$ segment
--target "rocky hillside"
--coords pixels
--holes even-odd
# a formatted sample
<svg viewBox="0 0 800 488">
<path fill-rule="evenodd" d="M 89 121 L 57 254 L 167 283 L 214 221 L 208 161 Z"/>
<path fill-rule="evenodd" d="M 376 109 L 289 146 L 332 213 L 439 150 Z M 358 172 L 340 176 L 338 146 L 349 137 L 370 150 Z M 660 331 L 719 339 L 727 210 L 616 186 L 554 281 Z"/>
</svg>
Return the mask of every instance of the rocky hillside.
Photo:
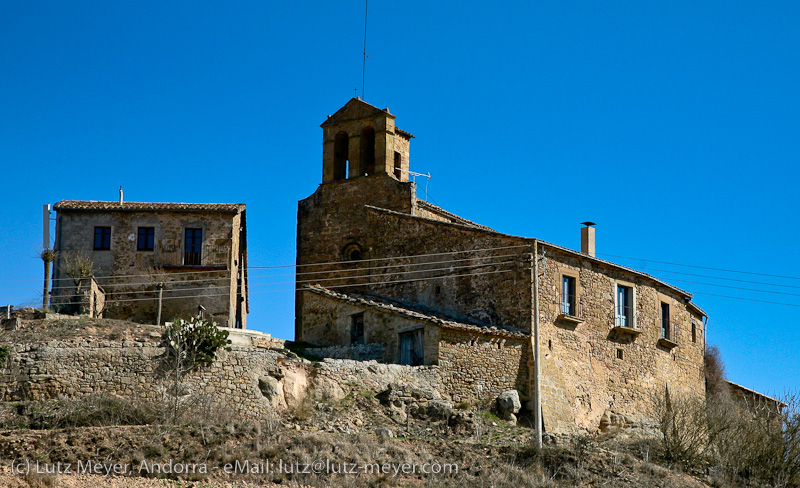
<svg viewBox="0 0 800 488">
<path fill-rule="evenodd" d="M 529 418 L 502 421 L 492 405 L 452 404 L 435 390 L 424 369 L 341 360 L 311 361 L 275 344 L 241 346 L 221 355 L 207 371 L 198 371 L 179 383 L 148 364 L 159 357 L 158 328 L 125 322 L 51 316 L 16 320 L 10 330 L 0 330 L 0 393 L 0 486 L 220 486 L 472 486 L 476 487 L 567 486 L 707 486 L 713 482 L 711 474 L 674 469 L 662 461 L 659 441 L 644 429 L 612 429 L 602 435 L 548 436 L 544 449 L 533 448 Z M 73 348 L 80 347 L 84 365 L 71 364 L 69 375 L 56 363 L 74 360 Z M 139 368 L 138 377 L 113 375 Z M 62 384 L 61 374 L 69 378 L 74 387 Z M 250 412 L 243 411 L 242 399 L 248 399 Z M 214 373 L 214 368 L 230 369 L 233 373 Z"/>
</svg>

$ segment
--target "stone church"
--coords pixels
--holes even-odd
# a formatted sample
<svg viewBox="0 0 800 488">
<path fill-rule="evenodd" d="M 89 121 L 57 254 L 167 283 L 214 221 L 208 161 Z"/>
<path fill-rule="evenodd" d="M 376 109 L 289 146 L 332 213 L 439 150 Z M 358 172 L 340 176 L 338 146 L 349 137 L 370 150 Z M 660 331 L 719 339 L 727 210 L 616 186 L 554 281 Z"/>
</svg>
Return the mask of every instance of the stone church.
<svg viewBox="0 0 800 488">
<path fill-rule="evenodd" d="M 416 197 L 415 184 L 409 180 L 410 142 L 415 136 L 396 127 L 394 114 L 354 98 L 323 123 L 322 182 L 312 195 L 298 203 L 297 252 L 296 339 L 321 346 L 376 345 L 381 362 L 437 366 L 444 391 L 455 402 L 482 402 L 509 388 L 531 396 L 535 371 L 533 331 L 538 315 L 543 419 L 547 431 L 568 431 L 577 427 L 596 430 L 603 419 L 615 414 L 636 416 L 645 412 L 651 393 L 666 386 L 691 395 L 704 396 L 705 312 L 692 301 L 692 295 L 653 276 L 595 257 L 593 223 L 582 227 L 580 251 L 540 240 L 504 234 L 455 215 Z"/>
</svg>

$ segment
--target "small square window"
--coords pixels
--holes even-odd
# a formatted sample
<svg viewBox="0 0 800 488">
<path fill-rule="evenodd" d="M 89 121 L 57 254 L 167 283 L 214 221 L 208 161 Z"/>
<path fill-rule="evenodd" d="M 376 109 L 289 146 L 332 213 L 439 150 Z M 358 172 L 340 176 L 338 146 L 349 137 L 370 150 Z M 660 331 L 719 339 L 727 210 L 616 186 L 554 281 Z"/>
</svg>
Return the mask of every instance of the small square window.
<svg viewBox="0 0 800 488">
<path fill-rule="evenodd" d="M 138 231 L 137 250 L 142 251 L 150 251 L 154 250 L 154 227 L 139 227 Z"/>
<path fill-rule="evenodd" d="M 617 359 L 623 360 L 623 350 L 621 349 L 617 349 L 616 354 Z"/>
<path fill-rule="evenodd" d="M 110 250 L 111 236 L 111 227 L 105 226 L 96 226 L 94 229 L 94 243 L 93 250 Z"/>
</svg>

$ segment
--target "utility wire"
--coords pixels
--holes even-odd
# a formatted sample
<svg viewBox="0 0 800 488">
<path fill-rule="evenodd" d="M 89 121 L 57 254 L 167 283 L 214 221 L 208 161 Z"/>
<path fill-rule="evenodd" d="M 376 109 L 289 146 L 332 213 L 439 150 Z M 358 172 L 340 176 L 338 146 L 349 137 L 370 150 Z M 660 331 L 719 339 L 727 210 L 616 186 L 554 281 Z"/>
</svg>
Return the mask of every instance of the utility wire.
<svg viewBox="0 0 800 488">
<path fill-rule="evenodd" d="M 520 254 L 505 254 L 496 256 L 481 256 L 461 259 L 392 265 L 365 267 L 356 267 L 344 270 L 325 270 L 293 273 L 258 275 L 248 274 L 248 282 L 251 286 L 257 283 L 258 278 L 271 278 L 285 276 L 314 275 L 323 275 L 358 272 L 369 270 L 385 270 L 389 268 L 408 267 L 417 267 L 469 261 L 494 260 L 509 257 L 518 257 Z M 185 280 L 160 280 L 156 279 L 142 282 L 123 282 L 100 285 L 103 289 L 122 286 L 129 287 L 141 285 L 155 285 L 160 282 L 166 284 L 178 284 L 217 281 L 229 281 L 231 277 Z M 0 291 L 15 291 L 36 290 L 40 287 L 27 287 L 25 288 L 16 288 L 0 289 Z M 108 277 L 99 277 L 103 279 L 124 279 L 131 275 L 115 275 Z M 414 271 L 394 271 L 390 273 L 435 271 L 435 269 L 425 269 Z M 74 286 L 55 286 L 50 290 L 69 289 L 74 289 Z M 344 279 L 357 276 L 344 276 L 336 279 Z M 175 274 L 167 274 L 167 279 Z M 359 262 L 348 261 L 353 265 Z M 454 266 L 453 268 L 460 268 L 463 266 Z"/>
<path fill-rule="evenodd" d="M 366 285 L 393 284 L 448 278 L 474 276 L 510 272 L 514 270 L 495 270 L 475 273 L 467 273 L 451 275 L 450 274 L 433 277 L 399 280 L 392 280 L 369 283 L 353 283 L 347 284 L 326 286 L 325 289 L 356 287 Z M 162 296 L 162 300 L 173 299 L 220 297 L 230 296 L 230 293 L 214 294 L 183 296 Z M 105 300 L 105 304 L 151 300 L 158 300 L 157 296 L 152 298 L 114 299 Z M 251 292 L 247 294 L 260 293 L 265 293 L 288 292 L 308 290 L 309 287 L 299 287 L 299 288 L 279 290 L 266 290 Z M 57 302 L 52 305 L 78 305 L 85 302 Z M 178 290 L 169 290 L 172 291 L 180 291 Z"/>
<path fill-rule="evenodd" d="M 450 271 L 458 269 L 473 269 L 482 267 L 506 264 L 517 262 L 513 260 L 508 261 L 448 267 L 406 271 L 392 271 L 384 275 L 378 274 L 369 274 L 352 276 L 299 280 L 293 281 L 256 283 L 250 282 L 249 287 L 260 286 L 269 286 L 298 283 L 299 284 L 316 283 L 326 281 L 340 281 L 352 279 L 363 279 L 374 278 L 382 279 L 387 275 L 405 275 L 434 272 L 439 271 Z M 122 295 L 130 295 L 154 293 L 154 290 L 126 290 L 122 291 L 113 292 Z M 167 291 L 174 291 L 205 290 L 209 287 L 195 287 L 193 288 L 178 288 L 164 289 Z M 173 281 L 171 282 L 163 282 L 164 285 L 181 285 L 190 281 Z M 71 294 L 57 294 L 52 297 L 67 296 Z M 158 283 L 146 283 L 154 286 Z M 204 280 L 191 280 L 193 282 L 202 281 Z M 62 287 L 65 288 L 74 289 L 74 287 Z M 316 274 L 323 274 L 323 272 L 319 272 Z M 231 286 L 229 285 L 220 285 L 223 286 Z M 122 283 L 120 285 L 126 285 Z"/>
<path fill-rule="evenodd" d="M 413 258 L 436 256 L 443 256 L 447 255 L 486 251 L 520 248 L 531 248 L 531 245 L 528 244 L 524 245 L 506 246 L 500 247 L 482 248 L 436 253 L 420 254 L 379 258 L 364 259 L 363 261 L 382 261 Z M 247 269 L 273 269 L 288 268 L 330 265 L 353 265 L 353 261 L 341 260 L 337 261 L 291 265 L 273 266 L 252 266 Z"/>
<path fill-rule="evenodd" d="M 764 300 L 746 298 L 742 297 L 738 297 L 723 295 L 709 293 L 699 292 L 693 292 L 694 294 L 711 296 L 742 300 L 756 302 L 772 304 L 782 305 L 794 307 L 800 307 L 800 305 L 796 304 L 792 304 L 781 302 L 766 301 Z"/>
<path fill-rule="evenodd" d="M 436 256 L 443 256 L 467 253 L 509 249 L 530 248 L 532 245 L 521 245 L 472 249 L 437 253 L 419 254 L 378 258 L 365 259 L 360 262 L 380 262 L 390 260 L 406 259 Z M 260 269 L 281 269 L 331 265 L 353 265 L 355 261 L 343 260 L 335 261 L 303 264 L 268 266 L 252 266 L 245 268 L 243 267 L 239 268 L 245 270 Z M 169 275 L 207 273 L 230 272 L 230 270 L 205 270 L 203 271 L 192 271 L 168 272 Z M 40 279 L 29 279 L 25 280 L 0 280 L 0 283 L 21 282 L 40 282 Z M 121 275 L 119 276 L 130 277 L 153 276 L 152 272 L 147 274 Z M 71 280 L 72 278 L 55 278 L 51 281 L 66 280 Z"/>
<path fill-rule="evenodd" d="M 759 281 L 745 280 L 707 275 L 674 271 L 637 266 L 627 266 L 633 269 L 667 273 L 672 274 L 676 274 L 686 276 L 691 276 L 715 279 L 720 280 L 762 285 L 796 289 L 800 289 L 800 286 L 763 282 Z M 671 278 L 670 278 L 671 281 L 678 281 Z"/>
<path fill-rule="evenodd" d="M 709 283 L 699 282 L 686 280 L 674 279 L 670 280 L 676 282 L 677 282 L 720 287 L 724 288 L 758 292 L 791 296 L 796 296 L 800 297 L 800 294 L 776 291 L 772 290 L 766 290 L 749 288 Z"/>
<path fill-rule="evenodd" d="M 610 254 L 597 253 L 600 255 L 618 258 L 631 260 L 646 261 L 655 263 L 686 267 L 719 271 L 744 274 L 780 278 L 787 279 L 800 280 L 800 277 L 755 272 L 735 270 L 720 268 L 702 266 L 668 262 L 652 260 L 653 259 L 635 258 Z"/>
</svg>

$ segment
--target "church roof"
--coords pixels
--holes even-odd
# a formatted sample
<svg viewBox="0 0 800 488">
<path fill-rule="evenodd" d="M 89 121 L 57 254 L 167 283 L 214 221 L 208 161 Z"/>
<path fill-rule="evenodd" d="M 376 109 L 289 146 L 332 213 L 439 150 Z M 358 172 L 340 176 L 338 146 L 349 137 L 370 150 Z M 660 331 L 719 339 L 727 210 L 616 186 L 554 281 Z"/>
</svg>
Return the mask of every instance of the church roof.
<svg viewBox="0 0 800 488">
<path fill-rule="evenodd" d="M 693 295 L 686 291 L 646 273 L 615 263 L 595 257 L 561 246 L 538 239 L 502 233 L 484 226 L 480 226 L 469 221 L 468 223 L 450 222 L 444 222 L 420 216 L 403 213 L 368 205 L 364 205 L 367 209 L 404 218 L 425 220 L 438 225 L 455 226 L 472 230 L 478 232 L 482 232 L 515 239 L 532 244 L 535 241 L 544 246 L 615 268 L 647 279 L 663 286 L 684 297 L 687 301 L 686 305 L 694 310 L 699 314 L 706 317 L 708 316 L 705 311 L 691 301 Z"/>
<path fill-rule="evenodd" d="M 388 117 L 394 119 L 395 115 L 391 114 L 388 109 L 381 109 L 363 101 L 359 98 L 354 98 L 349 101 L 332 115 L 328 117 L 326 121 L 321 124 L 321 127 L 332 125 L 355 120 L 366 119 L 377 117 Z"/>
<path fill-rule="evenodd" d="M 350 291 L 335 291 L 315 285 L 301 289 L 307 291 L 339 301 L 345 302 L 403 316 L 415 320 L 426 322 L 443 328 L 498 336 L 526 338 L 531 336 L 528 332 L 520 329 L 497 325 L 488 325 L 475 322 L 468 322 L 439 313 L 420 309 L 404 303 L 376 295 Z"/>
</svg>

